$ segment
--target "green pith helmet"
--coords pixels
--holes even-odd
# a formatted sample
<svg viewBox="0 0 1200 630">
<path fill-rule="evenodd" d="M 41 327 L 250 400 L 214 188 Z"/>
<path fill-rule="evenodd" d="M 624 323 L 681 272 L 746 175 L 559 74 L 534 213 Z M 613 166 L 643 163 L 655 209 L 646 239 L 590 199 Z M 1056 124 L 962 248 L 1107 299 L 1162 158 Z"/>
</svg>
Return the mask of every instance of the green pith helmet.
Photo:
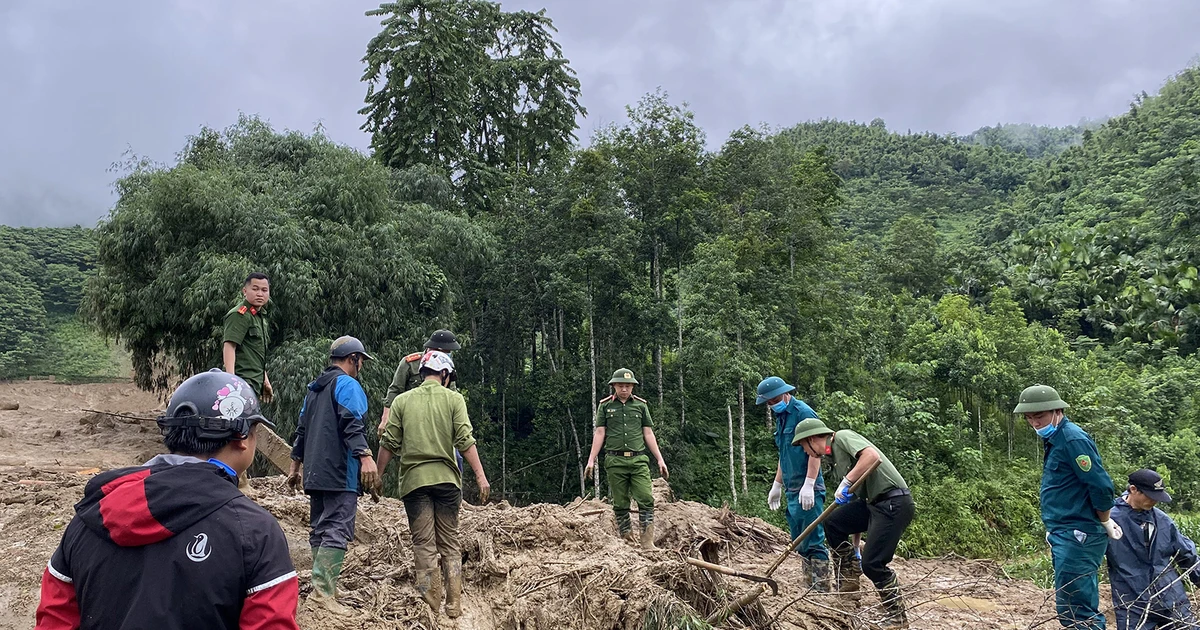
<svg viewBox="0 0 1200 630">
<path fill-rule="evenodd" d="M 808 418 L 798 423 L 795 429 L 793 438 L 791 442 L 793 446 L 799 445 L 801 441 L 810 437 L 820 435 L 830 435 L 835 432 L 830 429 L 818 418 Z"/>
<path fill-rule="evenodd" d="M 612 377 L 608 382 L 608 384 L 627 383 L 637 385 L 639 383 L 634 376 L 632 370 L 621 368 L 615 371 Z"/>
<path fill-rule="evenodd" d="M 428 349 L 436 349 L 444 351 L 450 351 L 462 349 L 453 332 L 444 329 L 433 332 L 429 339 L 423 346 Z"/>
<path fill-rule="evenodd" d="M 1069 404 L 1062 400 L 1057 391 L 1053 387 L 1042 385 L 1034 385 L 1023 390 L 1019 398 L 1019 403 L 1012 412 L 1016 414 L 1034 413 L 1052 410 L 1069 408 Z"/>
</svg>

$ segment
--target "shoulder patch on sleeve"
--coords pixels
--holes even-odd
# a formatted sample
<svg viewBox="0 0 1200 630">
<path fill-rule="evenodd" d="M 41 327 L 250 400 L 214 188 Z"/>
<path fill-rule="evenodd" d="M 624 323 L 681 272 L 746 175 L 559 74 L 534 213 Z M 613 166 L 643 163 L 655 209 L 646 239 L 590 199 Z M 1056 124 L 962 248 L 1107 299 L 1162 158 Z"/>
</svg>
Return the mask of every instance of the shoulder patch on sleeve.
<svg viewBox="0 0 1200 630">
<path fill-rule="evenodd" d="M 640 397 L 636 395 L 631 395 L 633 399 L 637 400 L 643 403 L 647 403 L 646 399 Z"/>
<path fill-rule="evenodd" d="M 1089 456 L 1085 454 L 1075 457 L 1075 461 L 1079 467 L 1083 472 L 1088 472 L 1092 469 L 1092 464 L 1091 460 Z"/>
<path fill-rule="evenodd" d="M 237 309 L 238 314 L 243 314 L 243 315 L 247 313 L 248 309 L 248 307 L 244 305 Z"/>
<path fill-rule="evenodd" d="M 420 360 L 422 356 L 422 352 L 414 352 L 404 357 L 403 362 L 407 362 L 406 363 Z"/>
</svg>

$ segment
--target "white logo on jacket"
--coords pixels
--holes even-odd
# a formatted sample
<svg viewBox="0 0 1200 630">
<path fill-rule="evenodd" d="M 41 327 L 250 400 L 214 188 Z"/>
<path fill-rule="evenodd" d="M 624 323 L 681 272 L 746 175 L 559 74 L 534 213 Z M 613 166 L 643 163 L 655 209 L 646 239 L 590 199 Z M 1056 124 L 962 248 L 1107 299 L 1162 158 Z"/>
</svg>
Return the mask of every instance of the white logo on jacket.
<svg viewBox="0 0 1200 630">
<path fill-rule="evenodd" d="M 211 553 L 211 548 L 208 544 L 208 536 L 204 532 L 194 536 L 194 540 L 187 546 L 186 553 L 187 557 L 194 562 L 201 562 L 207 559 Z"/>
</svg>

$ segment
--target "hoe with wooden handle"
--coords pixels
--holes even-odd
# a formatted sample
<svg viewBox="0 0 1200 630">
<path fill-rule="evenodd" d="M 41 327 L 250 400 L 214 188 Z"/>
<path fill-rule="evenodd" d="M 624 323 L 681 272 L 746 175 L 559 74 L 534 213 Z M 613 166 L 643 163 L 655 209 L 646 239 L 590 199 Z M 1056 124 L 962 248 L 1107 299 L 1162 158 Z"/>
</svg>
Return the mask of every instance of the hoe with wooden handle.
<svg viewBox="0 0 1200 630">
<path fill-rule="evenodd" d="M 840 506 L 835 502 L 831 502 L 814 521 L 802 531 L 767 569 L 764 575 L 753 575 L 727 567 L 706 562 L 691 557 L 684 559 L 690 564 L 716 572 L 766 584 L 770 587 L 774 594 L 778 594 L 778 584 L 771 576 L 798 545 L 804 540 Z M 706 621 L 711 625 L 716 625 L 759 598 L 765 591 L 762 585 L 757 585 L 752 589 L 745 593 L 725 608 L 710 615 Z M 876 461 L 850 488 L 851 494 L 857 494 L 869 476 L 874 473 L 880 462 Z"/>
</svg>

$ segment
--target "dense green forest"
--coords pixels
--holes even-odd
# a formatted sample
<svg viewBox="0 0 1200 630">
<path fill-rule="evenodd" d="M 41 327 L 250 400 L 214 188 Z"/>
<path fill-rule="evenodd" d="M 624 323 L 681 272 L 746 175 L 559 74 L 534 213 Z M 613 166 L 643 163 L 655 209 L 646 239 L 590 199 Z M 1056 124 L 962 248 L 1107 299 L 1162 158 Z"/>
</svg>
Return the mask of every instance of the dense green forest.
<svg viewBox="0 0 1200 630">
<path fill-rule="evenodd" d="M 120 353 L 77 317 L 86 278 L 94 273 L 96 253 L 93 231 L 85 228 L 15 228 L 0 226 L 0 379 L 37 375 L 53 375 L 72 379 L 122 376 Z"/>
<path fill-rule="evenodd" d="M 1037 502 L 1041 443 L 1011 408 L 1020 389 L 1035 382 L 1055 385 L 1072 405 L 1069 415 L 1093 434 L 1115 480 L 1144 465 L 1161 471 L 1184 512 L 1200 497 L 1200 401 L 1197 396 L 1200 295 L 1195 238 L 1200 228 L 1200 69 L 1190 67 L 1110 121 L 1065 129 L 999 124 L 963 137 L 889 131 L 884 123 L 809 122 L 778 130 L 746 126 L 713 145 L 688 110 L 658 91 L 629 106 L 627 119 L 582 141 L 574 136 L 581 89 L 543 13 L 505 13 L 494 3 L 398 3 L 379 10 L 384 30 L 366 49 L 368 156 L 317 133 L 281 132 L 250 116 L 223 130 L 199 129 L 170 167 L 135 162 L 117 184 L 119 202 L 94 233 L 6 230 L 1 282 L 5 370 L 31 360 L 53 314 L 71 312 L 82 275 L 90 274 L 80 311 L 86 320 L 130 352 L 138 385 L 164 391 L 182 374 L 218 366 L 221 321 L 247 271 L 272 275 L 273 349 L 269 369 L 278 397 L 268 409 L 285 433 L 294 425 L 305 385 L 322 367 L 331 338 L 353 333 L 381 360 L 362 374 L 375 419 L 396 362 L 440 326 L 453 329 L 465 343 L 455 357 L 494 493 L 513 502 L 562 501 L 606 487 L 582 476 L 595 404 L 617 366 L 636 371 L 679 495 L 783 522 L 765 506 L 776 458 L 769 412 L 753 405 L 753 388 L 764 375 L 782 375 L 832 426 L 860 430 L 891 456 L 914 489 L 919 515 L 902 546 L 905 553 L 1016 557 L 1042 548 Z"/>
</svg>

